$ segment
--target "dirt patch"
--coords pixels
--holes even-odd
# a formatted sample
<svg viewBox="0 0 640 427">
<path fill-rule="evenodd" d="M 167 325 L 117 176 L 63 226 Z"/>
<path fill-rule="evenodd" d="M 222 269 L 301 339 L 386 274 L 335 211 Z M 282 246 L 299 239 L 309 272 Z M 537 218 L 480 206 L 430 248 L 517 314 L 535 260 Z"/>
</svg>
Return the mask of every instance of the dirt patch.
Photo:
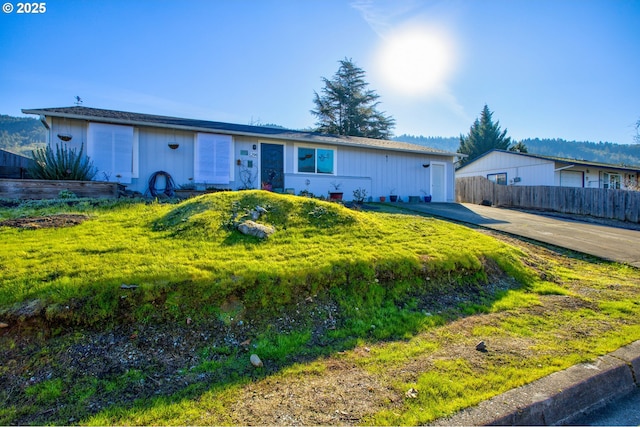
<svg viewBox="0 0 640 427">
<path fill-rule="evenodd" d="M 236 300 L 224 305 L 220 317 L 201 322 L 183 321 L 142 324 L 120 324 L 108 330 L 76 329 L 69 325 L 52 338 L 50 326 L 40 320 L 41 305 L 28 303 L 26 320 L 0 330 L 0 360 L 8 361 L 0 372 L 0 401 L 9 406 L 28 407 L 36 403 L 27 390 L 56 378 L 79 387 L 94 380 L 102 384 L 77 408 L 76 403 L 65 398 L 58 399 L 43 413 L 24 413 L 12 419 L 13 424 L 71 424 L 115 405 L 129 406 L 136 399 L 145 400 L 160 396 L 170 396 L 189 388 L 196 389 L 195 399 L 212 384 L 229 380 L 230 375 L 253 379 L 237 392 L 230 415 L 234 425 L 350 425 L 360 423 L 378 411 L 402 407 L 406 397 L 389 382 L 388 373 L 374 373 L 341 356 L 343 350 L 352 350 L 368 358 L 368 347 L 343 347 L 329 333 L 339 327 L 344 318 L 333 299 L 317 297 L 302 300 L 279 313 L 276 319 L 261 319 L 251 316 Z M 283 369 L 290 365 L 312 363 L 318 356 L 293 355 L 280 365 L 266 359 L 264 368 L 253 369 L 248 356 L 257 351 L 253 342 L 259 332 L 268 328 L 284 335 L 303 324 L 311 327 L 310 347 L 331 349 L 326 357 L 320 356 L 322 369 L 288 375 Z M 491 283 L 479 288 L 472 287 L 453 293 L 423 298 L 418 309 L 435 313 L 466 301 L 480 301 L 484 296 L 479 291 L 492 292 L 512 287 L 514 283 L 499 275 Z M 417 378 L 429 364 L 409 362 L 403 371 L 393 374 L 398 378 Z M 208 415 L 207 424 L 222 424 L 230 420 L 213 413 Z M 126 380 L 128 385 L 109 391 L 108 386 Z M 224 368 L 213 370 L 197 368 L 218 363 Z M 72 390 L 64 390 L 64 396 L 73 394 Z M 468 348 L 455 350 L 468 353 Z"/>
<path fill-rule="evenodd" d="M 30 217 L 11 219 L 0 221 L 0 227 L 4 226 L 23 229 L 32 229 L 51 228 L 68 227 L 77 225 L 89 219 L 88 215 L 78 214 L 58 214 L 54 215 L 37 217 Z"/>
<path fill-rule="evenodd" d="M 328 359 L 324 372 L 307 374 L 302 382 L 298 377 L 291 380 L 277 376 L 267 378 L 259 382 L 250 384 L 244 388 L 232 411 L 234 420 L 238 425 L 252 424 L 257 425 L 349 425 L 362 421 L 363 417 L 383 408 L 389 409 L 402 401 L 402 396 L 396 391 L 380 382 L 376 376 L 349 362 L 336 359 Z"/>
</svg>

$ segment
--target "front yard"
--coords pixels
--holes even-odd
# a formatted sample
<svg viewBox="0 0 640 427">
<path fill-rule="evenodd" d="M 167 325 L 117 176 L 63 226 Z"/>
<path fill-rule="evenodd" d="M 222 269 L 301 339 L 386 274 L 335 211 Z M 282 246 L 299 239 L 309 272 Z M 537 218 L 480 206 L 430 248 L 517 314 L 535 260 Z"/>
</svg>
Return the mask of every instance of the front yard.
<svg viewBox="0 0 640 427">
<path fill-rule="evenodd" d="M 424 423 L 576 363 L 589 360 L 640 338 L 640 273 L 634 268 L 556 253 L 512 239 L 487 234 L 434 219 L 408 215 L 354 211 L 332 203 L 256 191 L 210 194 L 177 204 L 117 202 L 29 203 L 0 210 L 0 319 L 7 327 L 0 329 L 0 424 L 343 424 L 410 425 Z M 266 241 L 239 233 L 234 226 L 258 206 L 268 211 L 259 221 L 276 228 Z M 18 228 L 16 218 L 50 218 L 53 213 L 84 220 L 68 227 L 46 227 L 36 220 L 30 228 Z M 264 365 L 256 368 L 249 362 L 252 354 L 259 356 Z M 487 343 L 486 353 L 474 349 L 479 340 Z"/>
</svg>

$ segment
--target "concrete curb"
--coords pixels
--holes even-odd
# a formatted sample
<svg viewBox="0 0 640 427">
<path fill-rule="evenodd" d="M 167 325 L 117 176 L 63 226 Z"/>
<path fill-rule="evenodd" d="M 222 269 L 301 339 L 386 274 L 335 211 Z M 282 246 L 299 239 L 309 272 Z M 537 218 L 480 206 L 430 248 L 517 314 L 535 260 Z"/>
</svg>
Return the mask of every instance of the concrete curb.
<svg viewBox="0 0 640 427">
<path fill-rule="evenodd" d="M 570 423 L 572 419 L 602 407 L 609 401 L 624 396 L 640 386 L 640 340 L 599 358 L 593 363 L 580 364 L 559 372 L 554 373 L 537 381 L 499 395 L 474 407 L 465 409 L 450 417 L 437 420 L 433 425 L 553 425 Z"/>
</svg>

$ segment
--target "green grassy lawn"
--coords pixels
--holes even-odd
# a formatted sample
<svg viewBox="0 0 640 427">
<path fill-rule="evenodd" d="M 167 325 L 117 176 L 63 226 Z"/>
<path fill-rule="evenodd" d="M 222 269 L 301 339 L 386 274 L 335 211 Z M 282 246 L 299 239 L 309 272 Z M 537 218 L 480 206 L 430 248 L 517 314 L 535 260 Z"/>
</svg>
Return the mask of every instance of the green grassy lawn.
<svg viewBox="0 0 640 427">
<path fill-rule="evenodd" d="M 59 315 L 76 324 L 92 324 L 115 320 L 121 284 L 139 286 L 139 303 L 130 314 L 138 321 L 144 320 L 149 304 L 165 299 L 163 306 L 154 306 L 154 311 L 161 316 L 203 316 L 202 305 L 218 306 L 230 296 L 239 297 L 244 304 L 256 309 L 289 303 L 296 298 L 335 288 L 357 291 L 381 287 L 380 293 L 402 294 L 407 286 L 427 286 L 426 278 L 454 277 L 451 282 L 475 281 L 485 276 L 483 262 L 489 258 L 523 282 L 531 280 L 515 249 L 496 240 L 434 219 L 353 211 L 339 205 L 260 192 L 239 192 L 200 197 L 178 205 L 127 203 L 98 207 L 78 205 L 63 209 L 90 215 L 92 219 L 76 227 L 32 230 L 2 228 L 0 300 L 5 308 L 15 303 L 37 300 L 50 309 L 52 317 Z M 270 211 L 262 221 L 275 226 L 277 232 L 266 241 L 241 234 L 230 227 L 232 212 L 237 211 L 239 217 L 258 205 Z M 58 207 L 4 211 L 2 215 L 41 215 L 62 208 Z M 55 308 L 71 301 L 85 301 L 75 313 L 56 313 Z"/>
<path fill-rule="evenodd" d="M 12 325 L 0 338 L 9 355 L 18 341 L 15 325 L 35 321 L 51 330 L 41 341 L 44 346 L 30 352 L 23 376 L 43 365 L 56 363 L 55 350 L 44 350 L 51 339 L 80 345 L 85 330 L 109 330 L 123 324 L 168 324 L 189 320 L 194 326 L 237 322 L 237 315 L 264 319 L 252 334 L 251 349 L 265 361 L 265 368 L 253 369 L 236 346 L 201 346 L 197 364 L 183 367 L 185 376 L 207 375 L 207 381 L 197 381 L 165 395 L 121 399 L 92 410 L 92 401 L 103 401 L 151 380 L 144 366 L 99 379 L 81 375 L 49 378 L 1 392 L 0 424 L 31 422 L 37 424 L 275 424 L 286 400 L 273 389 L 308 390 L 297 405 L 307 411 L 297 419 L 314 424 L 341 424 L 412 425 L 425 423 L 547 374 L 613 350 L 640 337 L 640 275 L 634 267 L 563 256 L 515 241 L 507 242 L 473 230 L 439 220 L 412 215 L 351 210 L 337 204 L 258 191 L 209 194 L 177 204 L 123 202 L 27 203 L 19 207 L 0 209 L 0 219 L 58 213 L 84 213 L 90 219 L 75 227 L 27 230 L 0 226 L 0 320 Z M 331 300 L 339 307 L 335 326 L 325 330 L 322 338 L 315 337 L 311 322 L 300 321 L 284 330 L 273 327 L 286 309 L 296 311 L 301 302 Z M 275 227 L 276 232 L 265 241 L 238 233 L 233 224 L 258 205 L 269 212 L 258 221 Z M 338 387 L 346 387 L 330 394 L 369 403 L 344 420 L 319 417 L 345 413 L 330 397 L 313 399 L 319 391 Z M 349 384 L 370 384 L 362 396 L 347 385 L 349 377 L 356 376 Z M 16 374 L 8 362 L 0 366 L 0 379 Z M 486 340 L 490 351 L 485 354 L 473 350 L 477 341 Z M 50 413 L 40 413 L 43 406 L 55 407 Z"/>
</svg>

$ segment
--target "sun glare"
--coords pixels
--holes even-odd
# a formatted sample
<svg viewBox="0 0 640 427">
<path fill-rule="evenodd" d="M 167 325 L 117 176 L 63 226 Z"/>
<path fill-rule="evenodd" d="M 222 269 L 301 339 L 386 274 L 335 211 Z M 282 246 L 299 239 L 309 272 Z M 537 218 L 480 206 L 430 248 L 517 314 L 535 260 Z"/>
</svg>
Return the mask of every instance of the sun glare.
<svg viewBox="0 0 640 427">
<path fill-rule="evenodd" d="M 393 89 L 406 95 L 422 95 L 440 90 L 453 69 L 454 57 L 453 44 L 450 39 L 445 33 L 435 30 L 422 27 L 409 27 L 390 34 L 383 43 L 378 52 L 377 63 L 380 73 L 388 85 Z"/>
</svg>

